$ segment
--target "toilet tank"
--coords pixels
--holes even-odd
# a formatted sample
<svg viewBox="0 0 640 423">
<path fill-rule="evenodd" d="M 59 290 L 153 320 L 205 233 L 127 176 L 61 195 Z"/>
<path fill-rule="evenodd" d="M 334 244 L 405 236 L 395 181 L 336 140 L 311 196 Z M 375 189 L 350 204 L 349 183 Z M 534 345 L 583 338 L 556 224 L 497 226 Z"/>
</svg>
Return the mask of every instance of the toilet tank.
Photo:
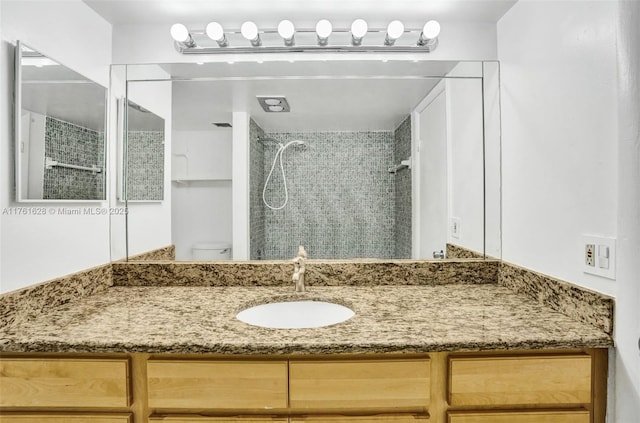
<svg viewBox="0 0 640 423">
<path fill-rule="evenodd" d="M 231 259 L 231 243 L 218 243 L 215 242 L 211 243 L 199 243 L 192 246 L 192 259 L 199 261 L 206 261 L 229 260 Z"/>
</svg>

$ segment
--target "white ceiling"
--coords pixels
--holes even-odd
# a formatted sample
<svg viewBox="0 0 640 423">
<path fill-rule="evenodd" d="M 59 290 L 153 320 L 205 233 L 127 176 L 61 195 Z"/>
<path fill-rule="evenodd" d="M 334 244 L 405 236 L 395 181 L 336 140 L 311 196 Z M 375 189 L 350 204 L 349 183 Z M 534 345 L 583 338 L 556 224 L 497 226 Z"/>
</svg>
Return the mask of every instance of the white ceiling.
<svg viewBox="0 0 640 423">
<path fill-rule="evenodd" d="M 161 65 L 173 79 L 173 128 L 179 130 L 211 130 L 213 122 L 231 122 L 231 111 L 247 111 L 266 131 L 305 130 L 347 131 L 356 130 L 394 130 L 436 84 L 455 67 L 457 76 L 481 76 L 481 68 L 477 62 L 434 62 L 390 61 L 386 63 L 366 61 L 345 62 L 293 62 L 237 63 L 179 64 Z M 285 113 L 266 113 L 259 105 L 256 96 L 286 96 L 292 111 Z M 145 82 L 133 82 L 129 89 L 135 90 L 135 85 Z"/>
<path fill-rule="evenodd" d="M 112 24 L 163 24 L 181 22 L 186 24 L 205 23 L 211 20 L 216 20 L 227 26 L 238 26 L 246 20 L 253 20 L 259 25 L 275 25 L 282 19 L 291 19 L 298 27 L 310 26 L 323 17 L 338 25 L 345 25 L 357 18 L 363 18 L 373 25 L 384 25 L 393 19 L 401 19 L 407 24 L 417 24 L 429 19 L 445 21 L 459 20 L 468 21 L 495 22 L 518 0 L 323 0 L 138 0 L 85 0 L 83 1 Z"/>
<path fill-rule="evenodd" d="M 408 116 L 411 110 L 437 83 L 438 79 L 392 80 L 362 79 L 358 80 L 328 79 L 300 80 L 288 80 L 214 81 L 178 82 L 173 84 L 173 128 L 179 130 L 214 130 L 213 122 L 231 122 L 231 111 L 248 111 L 252 118 L 266 131 L 308 131 L 393 130 Z M 291 111 L 286 113 L 266 113 L 259 105 L 255 95 L 283 96 L 287 98 Z"/>
</svg>

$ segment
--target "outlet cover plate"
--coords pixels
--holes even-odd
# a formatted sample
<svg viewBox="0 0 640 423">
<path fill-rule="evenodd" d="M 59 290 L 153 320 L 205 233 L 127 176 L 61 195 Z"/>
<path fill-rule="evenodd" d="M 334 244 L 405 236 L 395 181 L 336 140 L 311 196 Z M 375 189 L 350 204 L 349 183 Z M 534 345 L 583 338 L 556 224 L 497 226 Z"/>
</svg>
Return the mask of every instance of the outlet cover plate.
<svg viewBox="0 0 640 423">
<path fill-rule="evenodd" d="M 456 217 L 451 217 L 450 220 L 450 225 L 451 237 L 457 239 L 461 238 L 460 237 L 460 218 Z"/>
<path fill-rule="evenodd" d="M 615 270 L 616 258 L 616 239 L 603 237 L 584 235 L 581 249 L 582 253 L 582 266 L 583 272 L 615 280 L 616 276 Z M 593 253 L 593 265 L 587 264 L 587 246 L 592 245 L 595 247 Z"/>
</svg>

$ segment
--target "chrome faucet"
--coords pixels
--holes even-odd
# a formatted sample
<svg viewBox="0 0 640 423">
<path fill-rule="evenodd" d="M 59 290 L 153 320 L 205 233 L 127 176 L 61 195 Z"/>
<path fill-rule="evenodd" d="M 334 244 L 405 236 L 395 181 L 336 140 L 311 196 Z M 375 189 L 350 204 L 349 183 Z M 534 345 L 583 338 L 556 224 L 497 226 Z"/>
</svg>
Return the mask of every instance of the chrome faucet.
<svg viewBox="0 0 640 423">
<path fill-rule="evenodd" d="M 293 259 L 294 267 L 294 272 L 292 278 L 293 281 L 296 285 L 296 292 L 305 292 L 304 278 L 305 274 L 305 268 L 306 264 L 307 254 L 303 246 L 299 246 L 298 255 Z"/>
</svg>

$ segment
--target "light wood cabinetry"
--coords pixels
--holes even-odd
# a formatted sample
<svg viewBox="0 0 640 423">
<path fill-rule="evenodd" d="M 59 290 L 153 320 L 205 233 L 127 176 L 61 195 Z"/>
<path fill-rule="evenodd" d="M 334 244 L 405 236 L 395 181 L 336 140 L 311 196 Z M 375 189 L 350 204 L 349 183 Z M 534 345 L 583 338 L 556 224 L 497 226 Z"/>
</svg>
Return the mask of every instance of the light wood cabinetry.
<svg viewBox="0 0 640 423">
<path fill-rule="evenodd" d="M 590 412 L 583 410 L 575 411 L 528 411 L 506 412 L 451 412 L 448 416 L 448 423 L 590 423 Z"/>
<path fill-rule="evenodd" d="M 271 417 L 267 416 L 263 417 L 214 417 L 192 416 L 167 416 L 165 417 L 153 416 L 149 418 L 149 423 L 288 423 L 289 421 L 287 417 Z"/>
<path fill-rule="evenodd" d="M 59 413 L 54 414 L 40 413 L 10 413 L 8 414 L 0 414 L 0 423 L 88 423 L 132 423 L 132 418 L 131 414 L 112 415 L 90 414 L 81 414 Z"/>
<path fill-rule="evenodd" d="M 420 423 L 605 423 L 607 350 L 552 351 L 461 353 L 398 354 L 394 355 L 225 357 L 221 355 L 184 355 L 114 354 L 103 357 L 61 354 L 57 357 L 29 354 L 0 358 L 0 423 L 259 423 L 264 422 L 287 423 Z"/>
<path fill-rule="evenodd" d="M 128 359 L 65 359 L 59 358 L 43 359 L 17 358 L 0 360 L 0 407 L 127 407 L 130 403 Z"/>
<path fill-rule="evenodd" d="M 290 407 L 294 409 L 313 409 L 326 411 L 352 409 L 378 409 L 401 408 L 422 411 L 428 409 L 430 398 L 430 361 L 426 359 L 390 360 L 348 360 L 342 361 L 320 360 L 312 361 L 292 360 L 289 367 Z"/>
<path fill-rule="evenodd" d="M 151 360 L 147 362 L 148 402 L 150 408 L 166 409 L 283 409 L 287 407 L 287 360 L 275 361 L 193 360 Z"/>
<path fill-rule="evenodd" d="M 384 422 L 405 423 L 412 423 L 429 422 L 428 416 L 424 415 L 380 415 L 376 416 L 321 416 L 299 417 L 291 417 L 290 423 L 380 423 Z"/>
<path fill-rule="evenodd" d="M 480 357 L 452 357 L 449 361 L 449 404 L 453 406 L 498 406 L 529 405 L 533 406 L 567 404 L 590 404 L 592 395 L 591 386 L 592 365 L 591 358 L 588 354 L 572 355 Z"/>
</svg>

